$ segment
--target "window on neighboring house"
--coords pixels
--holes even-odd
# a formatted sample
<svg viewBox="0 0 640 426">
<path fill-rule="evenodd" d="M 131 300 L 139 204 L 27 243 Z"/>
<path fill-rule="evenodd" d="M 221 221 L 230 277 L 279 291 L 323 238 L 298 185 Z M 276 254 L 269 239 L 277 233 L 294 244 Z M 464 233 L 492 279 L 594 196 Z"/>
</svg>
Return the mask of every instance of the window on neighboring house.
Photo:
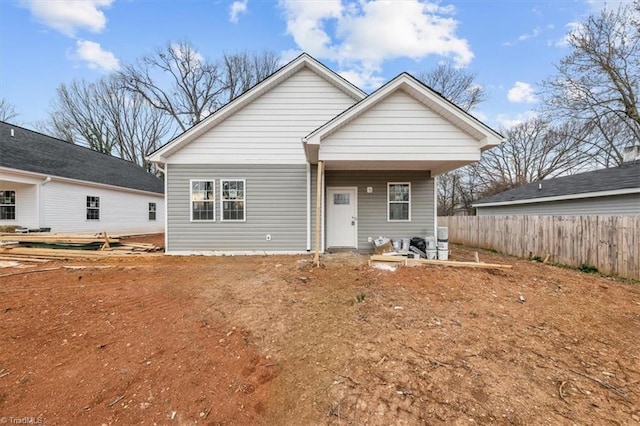
<svg viewBox="0 0 640 426">
<path fill-rule="evenodd" d="M 16 191 L 10 190 L 6 190 L 4 191 L 0 191 L 0 220 L 16 220 L 16 195 L 15 197 Z"/>
<path fill-rule="evenodd" d="M 388 221 L 410 221 L 411 201 L 411 190 L 410 183 L 388 183 Z"/>
<path fill-rule="evenodd" d="M 149 203 L 148 206 L 148 220 L 151 221 L 155 221 L 156 219 L 156 203 Z"/>
<path fill-rule="evenodd" d="M 245 221 L 246 204 L 245 203 L 245 180 L 221 180 L 221 203 L 222 221 Z"/>
<path fill-rule="evenodd" d="M 100 220 L 100 198 L 93 196 L 86 196 L 86 220 Z"/>
<path fill-rule="evenodd" d="M 191 180 L 191 221 L 215 221 L 214 188 L 214 180 Z"/>
</svg>

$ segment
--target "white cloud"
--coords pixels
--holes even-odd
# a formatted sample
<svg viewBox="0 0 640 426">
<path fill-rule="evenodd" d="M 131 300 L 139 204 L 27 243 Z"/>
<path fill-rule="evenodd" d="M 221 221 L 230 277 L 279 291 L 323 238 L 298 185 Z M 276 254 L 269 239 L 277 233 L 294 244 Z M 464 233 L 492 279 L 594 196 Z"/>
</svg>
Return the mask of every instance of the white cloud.
<svg viewBox="0 0 640 426">
<path fill-rule="evenodd" d="M 523 82 L 517 81 L 513 87 L 507 92 L 507 97 L 510 102 L 515 103 L 533 103 L 537 102 L 534 89 L 530 84 Z"/>
<path fill-rule="evenodd" d="M 417 60 L 433 55 L 452 58 L 457 65 L 463 66 L 469 64 L 474 55 L 467 41 L 456 35 L 458 23 L 452 16 L 455 11 L 452 6 L 444 6 L 428 0 L 380 1 L 373 0 L 347 1 L 333 0 L 319 1 L 279 0 L 287 21 L 287 30 L 300 49 L 320 59 L 337 61 L 342 75 L 354 83 L 358 81 L 367 88 L 376 87 L 383 80 L 379 75 L 383 61 L 400 57 L 407 57 Z"/>
<path fill-rule="evenodd" d="M 566 33 L 562 38 L 558 40 L 553 43 L 556 47 L 564 47 L 568 46 L 569 37 L 573 34 L 580 32 L 583 28 L 583 24 L 580 22 L 570 22 L 564 26 L 568 29 Z"/>
<path fill-rule="evenodd" d="M 77 49 L 74 53 L 73 57 L 86 63 L 89 68 L 107 72 L 117 71 L 120 67 L 120 62 L 111 52 L 103 50 L 100 44 L 91 41 L 83 40 L 77 40 Z"/>
<path fill-rule="evenodd" d="M 246 13 L 247 9 L 247 4 L 248 0 L 239 0 L 233 2 L 230 8 L 229 13 L 229 18 L 230 22 L 234 23 L 238 22 L 239 15 Z"/>
<path fill-rule="evenodd" d="M 76 32 L 81 29 L 85 29 L 97 33 L 102 31 L 106 24 L 106 18 L 101 9 L 110 7 L 114 0 L 57 0 L 53 1 L 41 0 L 22 0 L 21 4 L 30 10 L 31 14 L 37 21 L 62 33 L 70 37 L 75 36 Z"/>
<path fill-rule="evenodd" d="M 342 71 L 338 73 L 348 81 L 357 87 L 362 88 L 378 88 L 383 84 L 385 79 L 379 75 L 375 74 L 381 70 L 377 69 L 351 69 L 353 70 Z"/>
<path fill-rule="evenodd" d="M 528 120 L 536 117 L 537 113 L 533 111 L 527 111 L 511 116 L 504 114 L 498 114 L 495 121 L 496 121 L 501 129 L 507 130 Z"/>
<path fill-rule="evenodd" d="M 541 34 L 543 30 L 539 27 L 535 27 L 530 33 L 526 33 L 519 35 L 515 41 L 509 41 L 502 43 L 505 46 L 513 46 L 521 42 L 531 39 L 535 38 Z"/>
</svg>

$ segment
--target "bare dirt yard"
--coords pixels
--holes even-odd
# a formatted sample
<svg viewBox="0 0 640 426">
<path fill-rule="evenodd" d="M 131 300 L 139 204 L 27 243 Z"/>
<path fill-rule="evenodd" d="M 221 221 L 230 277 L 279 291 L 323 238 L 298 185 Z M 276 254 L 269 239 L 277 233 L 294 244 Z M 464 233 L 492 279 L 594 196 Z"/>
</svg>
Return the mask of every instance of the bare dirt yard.
<svg viewBox="0 0 640 426">
<path fill-rule="evenodd" d="M 0 416 L 8 423 L 26 419 L 45 424 L 152 424 L 383 425 L 556 424 L 640 424 L 640 285 L 481 251 L 481 261 L 514 265 L 512 271 L 434 267 L 403 267 L 394 272 L 368 268 L 365 256 L 342 254 L 323 256 L 321 268 L 312 268 L 309 256 L 205 257 L 144 256 L 95 260 L 72 260 L 0 268 Z M 473 251 L 453 245 L 452 259 L 473 260 Z"/>
</svg>

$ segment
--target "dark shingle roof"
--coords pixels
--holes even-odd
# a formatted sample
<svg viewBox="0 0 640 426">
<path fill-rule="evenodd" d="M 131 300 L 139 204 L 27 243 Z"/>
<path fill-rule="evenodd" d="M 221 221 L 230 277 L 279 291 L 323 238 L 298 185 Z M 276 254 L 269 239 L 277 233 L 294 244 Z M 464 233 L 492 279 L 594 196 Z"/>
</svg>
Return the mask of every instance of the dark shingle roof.
<svg viewBox="0 0 640 426">
<path fill-rule="evenodd" d="M 617 167 L 597 170 L 574 175 L 555 178 L 527 184 L 480 200 L 473 204 L 478 206 L 489 203 L 508 202 L 541 198 L 563 196 L 577 194 L 617 190 L 633 188 L 640 188 L 640 162 L 627 163 Z M 538 189 L 540 183 L 542 188 Z"/>
<path fill-rule="evenodd" d="M 151 192 L 164 193 L 164 186 L 162 181 L 134 163 L 104 154 L 48 136 L 4 122 L 0 122 L 0 167 L 5 167 L 43 174 Z M 11 137 L 11 129 L 15 131 Z"/>
</svg>

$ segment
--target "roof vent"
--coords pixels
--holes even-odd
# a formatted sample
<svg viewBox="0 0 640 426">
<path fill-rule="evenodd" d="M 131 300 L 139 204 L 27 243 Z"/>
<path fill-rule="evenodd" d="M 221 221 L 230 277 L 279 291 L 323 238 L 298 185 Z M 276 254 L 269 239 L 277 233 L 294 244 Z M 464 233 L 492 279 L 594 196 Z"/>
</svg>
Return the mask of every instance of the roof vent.
<svg viewBox="0 0 640 426">
<path fill-rule="evenodd" d="M 631 163 L 635 162 L 640 161 L 640 145 L 635 144 L 637 145 L 630 145 L 624 148 L 623 153 L 623 163 Z"/>
<path fill-rule="evenodd" d="M 539 183 L 538 186 L 538 190 L 542 190 L 542 183 Z"/>
<path fill-rule="evenodd" d="M 11 137 L 14 137 L 15 136 L 14 131 L 13 127 L 12 129 L 11 127 L 10 132 Z"/>
</svg>

